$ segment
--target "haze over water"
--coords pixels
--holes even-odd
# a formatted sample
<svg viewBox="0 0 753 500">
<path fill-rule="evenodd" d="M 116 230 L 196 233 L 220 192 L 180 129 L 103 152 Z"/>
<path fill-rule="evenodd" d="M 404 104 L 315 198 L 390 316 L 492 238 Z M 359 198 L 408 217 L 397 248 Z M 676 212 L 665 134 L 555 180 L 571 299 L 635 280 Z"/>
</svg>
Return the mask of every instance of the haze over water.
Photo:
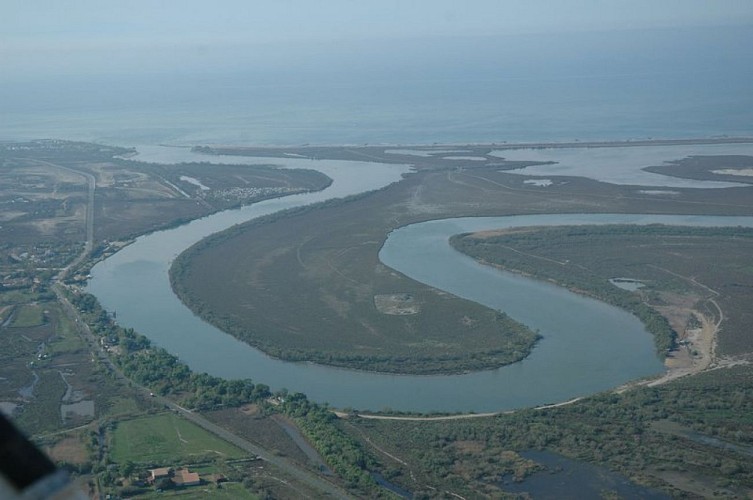
<svg viewBox="0 0 753 500">
<path fill-rule="evenodd" d="M 10 0 L 13 5 L 0 20 L 0 139 L 62 138 L 127 145 L 232 143 L 255 144 L 411 144 L 602 140 L 753 135 L 753 50 L 752 9 L 739 4 L 693 0 L 672 3 L 635 0 L 625 10 L 613 3 L 582 0 L 508 2 L 469 0 L 468 5 L 442 0 L 397 4 L 335 0 L 317 4 L 295 0 L 269 4 L 259 10 L 253 2 L 134 1 L 126 6 L 83 0 L 60 7 Z M 532 398 L 524 385 L 515 385 L 516 398 L 499 393 L 492 401 L 489 388 L 511 385 L 496 371 L 451 378 L 409 378 L 338 371 L 319 366 L 280 366 L 276 376 L 269 369 L 250 374 L 255 380 L 305 391 L 315 399 L 364 407 L 388 405 L 425 410 L 438 409 L 497 409 L 551 401 L 589 390 L 540 392 Z M 157 276 L 149 248 L 135 262 L 151 277 Z M 138 242 L 99 266 L 100 272 L 139 249 Z M 248 357 L 232 367 L 220 357 L 218 370 L 248 366 Z M 292 201 L 288 198 L 248 207 L 251 211 Z M 496 378 L 489 384 L 455 382 L 475 377 Z M 275 362 L 258 353 L 254 370 Z M 364 391 L 364 383 L 385 384 L 384 391 Z M 327 373 L 327 377 L 296 376 L 298 370 Z M 650 374 L 660 369 L 658 361 L 647 354 Z M 226 356 L 241 352 L 232 338 Z M 127 307 L 118 306 L 118 318 L 127 322 Z M 170 256 L 159 263 L 164 279 Z M 95 269 L 92 287 L 103 286 Z M 530 359 L 511 367 L 512 372 L 531 363 Z M 177 301 L 165 285 L 165 300 Z M 297 380 L 319 386 L 297 388 Z M 216 332 L 209 331 L 208 342 L 216 342 Z M 346 385 L 335 395 L 331 386 Z M 178 353 L 191 364 L 190 353 Z M 435 385 L 432 399 L 426 383 Z M 394 381 L 403 381 L 399 395 Z M 112 286 L 113 291 L 137 288 Z M 447 398 L 452 384 L 457 394 Z M 134 317 L 145 316 L 138 306 Z M 139 240 L 156 242 L 154 235 Z"/>
<path fill-rule="evenodd" d="M 55 137 L 129 145 L 166 143 L 329 144 L 411 144 L 632 139 L 753 135 L 753 94 L 749 84 L 753 75 L 752 26 L 627 31 L 423 39 L 306 46 L 292 45 L 261 53 L 211 53 L 187 61 L 185 68 L 159 70 L 149 66 L 43 75 L 5 72 L 0 79 L 0 139 Z"/>
</svg>

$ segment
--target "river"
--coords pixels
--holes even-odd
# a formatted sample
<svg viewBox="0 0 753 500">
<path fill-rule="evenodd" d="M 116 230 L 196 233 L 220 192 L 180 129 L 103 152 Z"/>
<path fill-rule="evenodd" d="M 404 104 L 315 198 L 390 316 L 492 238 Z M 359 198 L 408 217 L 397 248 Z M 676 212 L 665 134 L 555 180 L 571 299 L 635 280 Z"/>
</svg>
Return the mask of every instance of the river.
<svg viewBox="0 0 753 500">
<path fill-rule="evenodd" d="M 460 375 L 438 376 L 391 375 L 354 371 L 306 363 L 292 363 L 273 359 L 199 319 L 179 301 L 170 288 L 168 272 L 172 260 L 187 247 L 209 235 L 237 223 L 283 209 L 375 189 L 398 181 L 408 170 L 407 166 L 357 162 L 223 157 L 211 161 L 239 163 L 272 163 L 289 168 L 316 168 L 335 180 L 325 191 L 275 199 L 209 216 L 179 227 L 146 235 L 93 268 L 88 290 L 96 296 L 107 310 L 116 310 L 119 323 L 135 329 L 180 358 L 194 370 L 228 378 L 250 378 L 273 388 L 304 392 L 313 401 L 328 402 L 337 407 L 379 410 L 388 408 L 407 411 L 496 411 L 556 402 L 609 389 L 633 379 L 658 374 L 664 369 L 654 354 L 653 340 L 635 317 L 621 310 L 551 285 L 492 269 L 454 251 L 446 241 L 450 234 L 516 225 L 602 223 L 662 223 L 700 225 L 753 225 L 753 217 L 655 216 L 645 215 L 545 215 L 512 217 L 451 219 L 412 225 L 393 231 L 379 255 L 386 264 L 419 281 L 505 312 L 543 334 L 543 338 L 527 359 L 499 369 Z M 139 148 L 145 161 L 195 161 L 197 157 L 185 149 L 155 148 Z"/>
</svg>

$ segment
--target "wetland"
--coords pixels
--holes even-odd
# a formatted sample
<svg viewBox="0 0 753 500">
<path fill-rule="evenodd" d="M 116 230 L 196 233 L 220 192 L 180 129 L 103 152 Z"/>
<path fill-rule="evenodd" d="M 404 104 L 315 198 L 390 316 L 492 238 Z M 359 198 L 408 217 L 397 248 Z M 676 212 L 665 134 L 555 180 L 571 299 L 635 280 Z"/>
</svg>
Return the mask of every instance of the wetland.
<svg viewBox="0 0 753 500">
<path fill-rule="evenodd" d="M 753 213 L 745 181 L 731 187 L 695 188 L 629 185 L 561 175 L 538 177 L 521 174 L 526 164 L 490 155 L 501 146 L 361 148 L 228 149 L 228 155 L 198 155 L 185 148 L 151 148 L 152 160 L 142 166 L 131 153 L 125 163 L 108 162 L 98 147 L 87 164 L 87 145 L 37 143 L 34 161 L 26 163 L 55 193 L 61 215 L 32 210 L 5 220 L 4 289 L 0 295 L 0 330 L 8 352 L 2 374 L 3 406 L 24 429 L 39 435 L 54 457 L 84 471 L 113 459 L 105 444 L 115 431 L 107 421 L 127 422 L 159 408 L 162 394 L 255 441 L 319 471 L 321 467 L 274 419 L 287 414 L 338 477 L 378 477 L 398 491 L 431 496 L 434 487 L 467 496 L 511 490 L 502 482 L 512 474 L 516 481 L 545 466 L 548 458 L 527 459 L 526 450 L 548 450 L 576 460 L 606 465 L 641 485 L 653 485 L 668 493 L 744 495 L 749 481 L 750 390 L 748 297 L 747 230 L 737 226 Z M 217 213 L 193 223 L 211 230 L 218 217 L 231 225 L 261 214 L 253 210 L 276 212 L 298 196 L 324 201 L 333 191 L 359 182 L 366 191 L 376 178 L 385 183 L 380 190 L 283 213 L 238 227 L 207 246 L 243 243 L 233 263 L 239 264 L 248 252 L 298 276 L 297 291 L 327 274 L 300 273 L 298 259 L 338 277 L 321 290 L 335 297 L 351 288 L 363 294 L 365 317 L 418 320 L 430 299 L 455 306 L 447 311 L 500 311 L 541 335 L 524 361 L 492 369 L 449 375 L 397 375 L 275 359 L 216 329 L 202 337 L 185 318 L 207 326 L 171 295 L 179 310 L 167 309 L 156 329 L 134 330 L 150 302 L 153 278 L 170 295 L 168 267 L 184 249 L 203 237 L 192 229 L 171 247 L 169 236 L 140 248 L 127 235 L 177 225 L 183 215 Z M 665 376 L 634 382 L 611 393 L 617 380 L 590 389 L 577 401 L 508 413 L 500 409 L 563 401 L 563 393 L 548 394 L 544 379 L 522 380 L 525 397 L 515 402 L 511 371 L 535 364 L 559 342 L 575 339 L 567 349 L 592 348 L 572 329 L 542 328 L 548 311 L 571 326 L 576 309 L 555 310 L 564 297 L 566 303 L 593 303 L 607 315 L 627 317 L 626 339 L 640 340 L 615 354 Z M 120 283 L 140 294 L 105 312 L 82 288 L 90 263 L 65 280 L 78 317 L 43 286 L 80 248 L 86 206 L 82 179 L 58 165 L 87 172 L 97 180 L 95 198 L 150 194 L 133 205 L 174 207 L 107 229 L 121 241 L 105 241 L 97 231 L 117 210 L 95 213 L 93 287 L 112 261 L 132 280 Z M 288 182 L 319 183 L 325 191 L 290 196 L 224 212 L 209 194 L 225 189 L 218 181 L 265 185 L 255 174 Z M 676 334 L 676 348 L 662 361 L 656 340 L 639 319 L 587 289 L 590 283 L 636 296 L 665 318 Z M 690 160 L 707 181 L 744 179 L 746 160 L 716 155 L 672 162 L 672 168 Z M 265 462 L 262 468 L 225 464 L 208 468 L 242 476 L 281 494 L 289 487 L 264 478 L 276 469 Z M 234 371 L 227 378 L 247 378 L 249 365 L 259 368 L 252 382 L 208 377 L 191 359 L 191 351 Z M 458 404 L 441 406 L 450 411 L 488 407 L 487 415 L 400 415 L 395 408 L 433 411 L 436 401 L 458 400 Z M 561 297 L 552 301 L 535 292 L 540 310 L 516 310 L 514 302 L 531 283 Z M 500 293 L 499 277 L 512 281 L 512 294 L 499 293 L 488 306 L 475 296 L 488 273 Z M 486 240 L 488 255 L 465 256 L 450 246 L 450 237 Z M 333 392 L 360 410 L 334 413 L 297 393 L 303 379 L 313 401 L 332 401 Z M 278 245 L 296 246 L 295 261 L 257 245 L 268 234 Z M 104 362 L 108 357 L 130 375 L 129 384 L 113 379 Z M 107 491 L 120 491 L 110 470 L 97 475 Z M 5 164 L 11 175 L 23 174 L 17 150 Z M 190 165 L 158 164 L 153 155 L 184 160 Z M 330 168 L 327 177 L 295 169 L 313 166 Z M 35 221 L 47 217 L 46 233 L 31 233 Z M 391 411 L 391 420 L 362 412 L 372 408 Z M 89 346 L 81 321 L 90 325 L 97 346 Z M 566 261 L 573 284 L 554 273 Z M 443 286 L 442 279 L 464 286 L 471 294 Z M 292 158 L 299 163 L 283 171 L 274 166 Z M 437 269 L 420 270 L 446 252 Z M 640 282 L 642 286 L 630 292 L 615 285 Z M 484 379 L 474 393 L 461 384 Z M 266 275 L 269 291 L 285 288 Z M 596 374 L 593 364 L 568 368 Z M 27 181 L 24 206 L 35 201 Z M 347 461 L 331 449 L 349 449 Z M 522 491 L 537 489 L 535 475 Z M 31 398 L 20 395 L 17 389 L 31 387 Z M 350 169 L 350 182 L 336 182 Z M 360 294 L 342 295 L 357 304 Z M 474 324 L 467 313 L 460 327 Z M 538 240 L 554 243 L 545 252 Z M 360 493 L 375 493 L 365 482 Z"/>
<path fill-rule="evenodd" d="M 245 311 L 255 298 L 272 300 L 249 316 L 255 321 L 279 322 L 278 307 L 288 307 L 303 314 L 293 321 L 304 321 L 314 331 L 327 331 L 326 314 L 338 316 L 337 301 L 364 302 L 367 314 L 380 315 L 373 299 L 388 292 L 408 295 L 419 300 L 463 304 L 456 291 L 450 297 L 436 285 L 425 287 L 405 277 L 405 269 L 397 273 L 379 261 L 380 241 L 396 228 L 414 222 L 451 216 L 521 212 L 527 205 L 534 213 L 557 206 L 566 211 L 628 211 L 697 213 L 699 198 L 708 212 L 723 215 L 749 211 L 746 188 L 728 187 L 721 189 L 677 188 L 680 196 L 666 197 L 643 193 L 634 187 L 575 178 L 556 178 L 558 184 L 543 188 L 524 185 L 525 177 L 500 171 L 498 158 L 491 167 L 483 165 L 458 166 L 460 160 L 433 158 L 429 147 L 426 156 L 414 165 L 416 171 L 402 181 L 367 195 L 250 223 L 201 244 L 202 253 L 220 247 L 229 253 L 221 259 L 206 259 L 213 267 L 202 275 L 205 297 L 225 297 L 214 293 L 232 278 L 250 285 L 237 295 L 246 303 Z M 658 373 L 663 368 L 655 354 L 653 340 L 634 317 L 624 315 L 634 329 L 610 328 L 625 332 L 640 354 L 624 363 L 638 368 L 620 380 L 609 379 L 602 385 L 555 395 L 558 391 L 547 392 L 548 383 L 537 383 L 538 397 L 514 395 L 515 387 L 497 369 L 452 376 L 444 375 L 412 377 L 342 370 L 311 363 L 285 363 L 263 354 L 205 324 L 187 312 L 173 296 L 166 279 L 167 265 L 187 244 L 173 234 L 142 247 L 149 250 L 138 253 L 134 244 L 123 255 L 121 263 L 111 259 L 95 269 L 90 287 L 109 309 L 118 289 L 131 289 L 141 283 L 152 283 L 146 290 L 162 289 L 159 296 L 123 298 L 116 308 L 120 317 L 136 323 L 138 329 L 178 355 L 193 368 L 230 377 L 254 377 L 278 387 L 304 391 L 314 399 L 340 406 L 376 409 L 391 408 L 426 411 L 493 410 L 558 401 L 619 385 L 630 379 Z M 276 269 L 284 269 L 290 280 L 273 273 L 264 278 L 265 269 L 253 271 L 262 285 L 254 287 L 240 262 L 275 262 Z M 144 318 L 161 316 L 148 314 L 148 303 L 161 304 L 160 311 L 172 303 L 168 321 L 156 319 L 150 328 Z M 124 280 L 119 287 L 104 287 L 97 276 L 113 276 L 122 265 Z M 533 351 L 534 355 L 561 335 L 548 334 Z M 384 163 L 363 163 L 361 172 L 376 172 Z M 151 255 L 157 249 L 168 257 L 160 265 Z M 309 287 L 321 289 L 319 295 L 298 294 Z M 463 154 L 486 154 L 477 147 L 467 147 Z M 352 148 L 334 151 L 334 156 L 353 155 Z M 302 270 L 301 261 L 315 263 L 315 270 Z M 392 157 L 385 153 L 382 159 L 405 161 L 405 155 Z M 436 401 L 452 399 L 452 406 L 438 407 Z M 305 301 L 317 296 L 320 302 L 308 308 Z M 509 366 L 512 371 L 529 364 L 530 360 Z M 577 378 L 593 380 L 585 369 Z M 644 223 L 651 218 L 638 216 L 631 221 Z M 200 352 L 213 351 L 212 362 Z M 490 382 L 480 385 L 475 377 L 487 378 Z M 504 380 L 505 391 L 494 390 Z M 320 160 L 316 166 L 337 163 Z M 179 241 L 168 249 L 167 240 Z M 244 149 L 237 155 L 255 154 Z M 274 297 L 286 297 L 276 305 Z M 416 394 L 428 395 L 417 402 Z M 603 361 L 613 357 L 595 355 Z M 327 153 L 317 149 L 317 158 Z M 456 225 L 452 231 L 465 232 Z M 615 316 L 626 314 L 614 309 Z M 191 342 L 185 343 L 189 330 Z M 295 150 L 297 156 L 307 151 Z"/>
</svg>

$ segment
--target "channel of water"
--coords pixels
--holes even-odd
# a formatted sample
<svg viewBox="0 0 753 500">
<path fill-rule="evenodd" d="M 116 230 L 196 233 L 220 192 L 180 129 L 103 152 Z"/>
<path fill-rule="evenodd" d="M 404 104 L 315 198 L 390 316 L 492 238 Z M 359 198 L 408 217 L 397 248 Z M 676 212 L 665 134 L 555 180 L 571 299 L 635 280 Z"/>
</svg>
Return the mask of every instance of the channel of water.
<svg viewBox="0 0 753 500">
<path fill-rule="evenodd" d="M 659 374 L 664 368 L 655 355 L 652 339 L 635 317 L 619 309 L 551 285 L 489 268 L 453 250 L 446 241 L 451 234 L 503 227 L 568 224 L 653 223 L 700 225 L 740 225 L 753 227 L 753 217 L 664 216 L 641 215 L 545 215 L 512 217 L 447 219 L 406 226 L 391 233 L 379 256 L 385 264 L 419 281 L 510 314 L 514 318 L 541 332 L 543 339 L 524 361 L 494 370 L 458 375 L 436 376 L 392 375 L 354 371 L 307 363 L 293 363 L 274 359 L 199 319 L 176 298 L 169 285 L 168 272 L 172 260 L 185 249 L 206 236 L 247 220 L 284 209 L 379 188 L 396 181 L 408 170 L 405 166 L 357 162 L 223 157 L 211 161 L 241 163 L 273 163 L 289 168 L 316 168 L 335 180 L 325 191 L 275 199 L 209 216 L 179 227 L 146 235 L 94 267 L 87 291 L 96 295 L 106 309 L 116 311 L 119 323 L 135 329 L 180 358 L 194 370 L 228 378 L 250 378 L 273 388 L 304 392 L 310 399 L 340 407 L 376 410 L 389 408 L 407 411 L 495 411 L 558 402 L 608 389 L 637 378 Z M 156 154 L 169 156 L 169 162 L 196 160 L 187 150 L 167 151 L 154 149 Z"/>
</svg>

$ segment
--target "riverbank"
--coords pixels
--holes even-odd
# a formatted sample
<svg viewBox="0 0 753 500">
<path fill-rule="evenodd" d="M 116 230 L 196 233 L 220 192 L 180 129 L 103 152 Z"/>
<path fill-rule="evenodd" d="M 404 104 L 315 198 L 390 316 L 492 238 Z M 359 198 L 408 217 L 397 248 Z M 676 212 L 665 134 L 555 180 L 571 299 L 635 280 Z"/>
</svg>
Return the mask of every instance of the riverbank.
<svg viewBox="0 0 753 500">
<path fill-rule="evenodd" d="M 702 270 L 710 257 L 705 248 L 712 243 L 724 248 L 715 250 L 712 258 L 725 262 L 725 266 L 734 268 L 745 264 L 737 261 L 748 252 L 740 247 L 750 235 L 740 228 L 725 231 L 719 228 L 697 229 L 658 226 L 640 229 L 615 226 L 611 227 L 532 228 L 488 231 L 455 237 L 451 240 L 454 246 L 486 264 L 496 266 L 506 270 L 537 278 L 550 280 L 574 291 L 617 304 L 645 303 L 664 317 L 675 333 L 674 347 L 666 353 L 665 364 L 667 372 L 660 377 L 629 383 L 617 392 L 640 385 L 655 386 L 716 367 L 728 366 L 746 361 L 743 356 L 728 356 L 722 359 L 716 354 L 719 333 L 728 316 L 737 317 L 744 316 L 746 311 L 735 309 L 727 314 L 717 301 L 722 299 L 727 307 L 734 307 L 719 291 L 703 283 L 708 279 L 716 279 L 714 287 L 722 287 L 730 280 L 718 271 L 710 275 Z M 635 286 L 625 290 L 613 286 L 611 276 L 632 272 L 631 281 Z M 618 248 L 622 251 L 619 263 L 609 258 Z M 665 256 L 667 246 L 672 248 L 670 254 Z M 686 262 L 699 262 L 695 268 Z M 587 262 L 582 259 L 585 254 L 589 255 Z"/>
<path fill-rule="evenodd" d="M 209 371 L 227 378 L 251 378 L 264 381 L 276 388 L 282 387 L 303 392 L 316 401 L 327 401 L 337 407 L 457 412 L 467 409 L 479 412 L 551 403 L 583 395 L 583 385 L 573 393 L 558 396 L 548 382 L 539 385 L 544 392 L 524 395 L 514 384 L 507 384 L 504 392 L 496 390 L 502 370 L 454 376 L 398 377 L 328 368 L 318 365 L 278 362 L 195 320 L 186 318 L 185 309 L 174 298 L 167 282 L 166 265 L 188 245 L 202 238 L 191 229 L 191 235 L 179 236 L 182 231 L 148 243 L 149 254 L 138 251 L 117 258 L 102 268 L 105 276 L 114 276 L 122 266 L 124 274 L 121 286 L 108 291 L 111 297 L 121 296 L 117 306 L 119 321 L 124 321 L 129 308 L 136 307 L 128 319 L 140 331 L 178 355 L 196 370 Z M 344 205 L 348 210 L 363 213 L 380 213 L 393 224 L 402 225 L 412 221 L 474 212 L 497 213 L 529 207 L 589 208 L 595 211 L 640 209 L 645 211 L 698 213 L 698 192 L 711 212 L 716 202 L 745 198 L 738 190 L 688 190 L 672 198 L 642 195 L 631 186 L 596 185 L 584 179 L 572 179 L 544 189 L 525 186 L 519 176 L 502 173 L 498 167 L 452 168 L 449 174 L 443 160 L 437 160 L 437 169 L 428 171 L 420 187 L 413 176 L 398 185 L 407 192 L 409 212 L 403 204 L 395 204 L 393 209 L 379 209 L 373 204 L 384 192 Z M 360 284 L 370 282 L 369 274 L 352 274 L 356 269 L 390 275 L 402 284 L 385 292 L 392 295 L 403 291 L 410 279 L 379 264 L 375 253 L 379 243 L 334 248 L 303 238 L 301 244 L 290 248 L 335 252 L 325 261 L 333 264 L 332 272 L 351 275 L 353 292 L 361 291 Z M 358 162 L 352 172 L 360 180 L 387 167 L 382 164 Z M 629 367 L 637 365 L 618 348 L 626 366 L 609 366 L 626 378 L 640 378 L 648 374 L 634 374 Z M 296 158 L 276 161 L 304 163 L 308 168 L 334 168 L 340 161 L 315 161 Z M 557 350 L 561 322 L 555 320 L 552 334 L 546 335 L 541 345 Z M 311 218 L 313 210 L 303 218 L 308 228 L 333 228 L 340 217 L 320 224 Z M 134 286 L 145 288 L 148 295 L 135 302 L 120 292 Z M 265 203 L 226 217 L 235 221 L 251 218 L 254 210 L 266 207 Z M 547 368 L 541 374 L 545 379 L 566 382 L 577 375 L 553 376 Z M 605 390 L 620 385 L 625 379 L 610 383 L 600 376 L 601 387 L 589 390 Z M 299 202 L 295 198 L 279 200 L 267 209 L 275 211 L 286 205 L 286 201 Z M 212 352 L 216 362 L 207 364 L 202 352 Z M 451 219 L 451 234 L 463 231 Z M 298 266 L 296 252 L 291 250 L 291 265 Z M 191 332 L 191 344 L 183 341 L 183 332 Z M 646 360 L 655 362 L 649 342 Z M 216 228 L 211 221 L 206 224 L 208 233 Z M 594 383 L 594 377 L 586 377 L 586 385 Z M 443 289 L 442 285 L 430 284 L 434 290 Z M 152 304 L 158 308 L 152 315 L 149 310 Z M 646 222 L 645 216 L 636 215 L 637 219 Z M 300 289 L 300 282 L 296 282 L 293 290 Z M 658 364 L 649 373 L 661 370 Z M 360 229 L 354 228 L 351 233 L 358 235 Z M 235 161 L 249 161 L 238 156 Z M 516 364 L 511 373 L 521 369 Z M 508 311 L 506 303 L 499 307 Z M 596 370 L 604 370 L 602 362 Z M 311 261 L 312 254 L 303 263 Z"/>
<path fill-rule="evenodd" d="M 370 145 L 354 144 L 339 144 L 306 146 L 288 145 L 282 146 L 217 144 L 191 147 L 191 152 L 210 155 L 257 156 L 286 158 L 295 157 L 313 159 L 331 157 L 335 153 L 340 157 L 356 155 L 358 160 L 384 162 L 399 154 L 399 150 L 419 150 L 440 155 L 450 149 L 464 151 L 533 149 L 607 148 L 624 147 L 712 145 L 733 144 L 753 144 L 753 137 L 725 137 L 723 138 L 693 138 L 593 141 L 530 142 L 455 143 L 431 144 L 433 145 L 402 143 Z M 392 155 L 386 150 L 396 150 Z"/>
<path fill-rule="evenodd" d="M 447 375 L 494 369 L 523 360 L 532 352 L 539 336 L 532 330 L 504 314 L 395 277 L 386 271 L 368 275 L 374 267 L 378 245 L 391 228 L 385 217 L 404 198 L 422 176 L 417 173 L 409 182 L 361 197 L 340 200 L 257 219 L 209 237 L 181 253 L 170 268 L 171 287 L 185 305 L 209 323 L 276 358 L 288 361 L 303 361 L 367 372 L 406 375 Z M 348 252 L 347 264 L 341 257 Z"/>
</svg>

